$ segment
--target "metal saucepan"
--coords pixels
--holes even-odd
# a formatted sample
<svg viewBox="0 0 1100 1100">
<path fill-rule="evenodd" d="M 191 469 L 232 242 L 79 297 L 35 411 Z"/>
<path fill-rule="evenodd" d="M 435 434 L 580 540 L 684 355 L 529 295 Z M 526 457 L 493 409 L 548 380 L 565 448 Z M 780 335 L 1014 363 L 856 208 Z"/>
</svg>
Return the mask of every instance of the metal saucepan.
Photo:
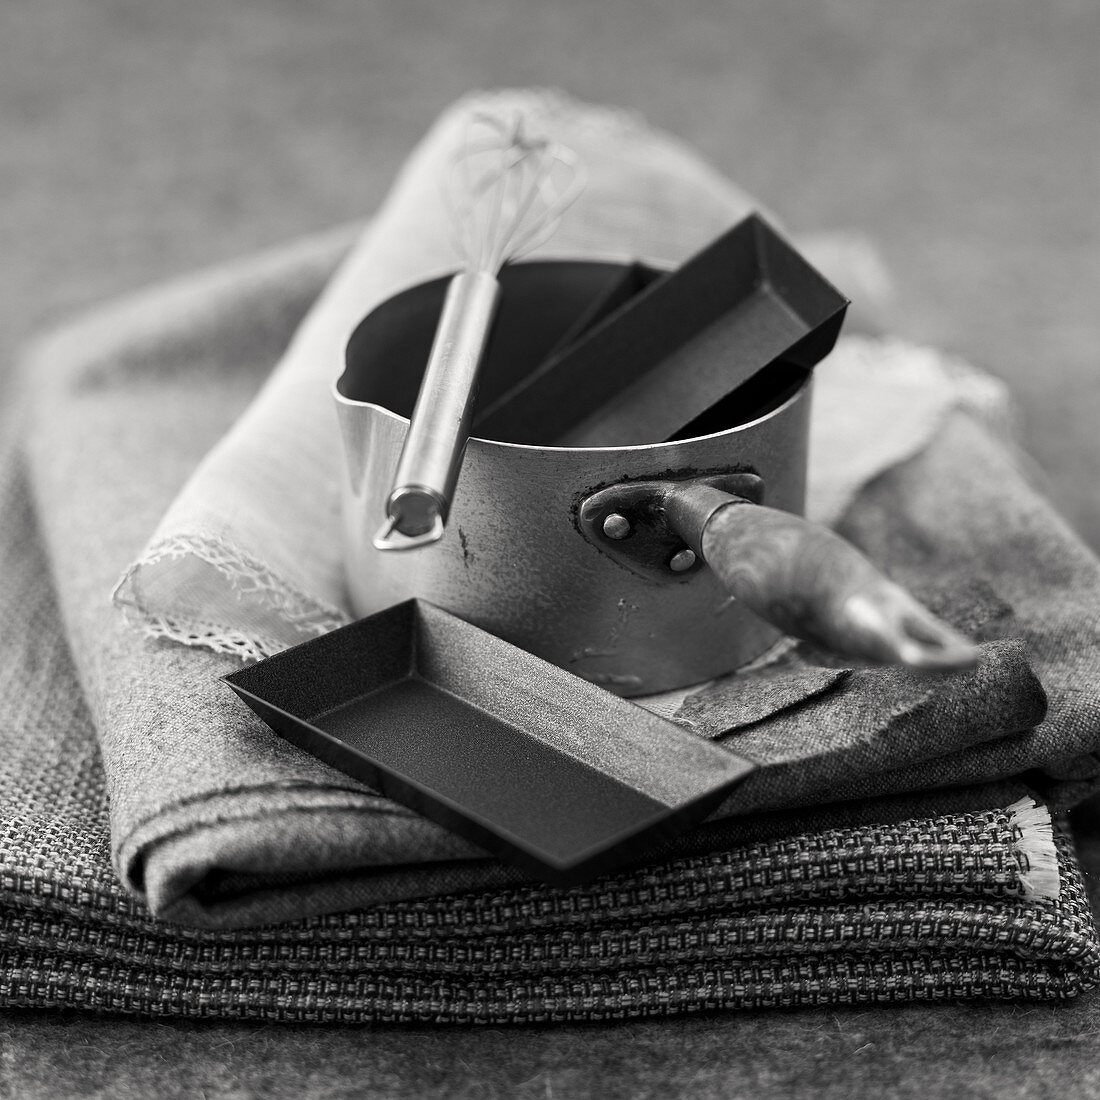
<svg viewBox="0 0 1100 1100">
<path fill-rule="evenodd" d="M 669 442 L 597 448 L 538 446 L 518 440 L 470 438 L 445 533 L 439 542 L 406 554 L 381 553 L 371 545 L 401 451 L 448 281 L 444 278 L 403 291 L 371 313 L 353 334 L 335 394 L 348 467 L 343 500 L 349 594 L 357 614 L 366 615 L 413 597 L 423 598 L 565 669 L 622 695 L 651 693 L 708 680 L 760 656 L 785 631 L 840 653 L 931 668 L 955 668 L 974 663 L 974 648 L 911 599 L 840 538 L 798 518 L 803 509 L 812 375 L 806 368 L 780 362 L 752 381 L 751 403 L 725 430 Z M 503 271 L 504 300 L 482 375 L 480 400 L 490 405 L 546 357 L 606 289 L 622 278 L 624 265 L 589 262 L 536 262 L 512 265 Z"/>
</svg>

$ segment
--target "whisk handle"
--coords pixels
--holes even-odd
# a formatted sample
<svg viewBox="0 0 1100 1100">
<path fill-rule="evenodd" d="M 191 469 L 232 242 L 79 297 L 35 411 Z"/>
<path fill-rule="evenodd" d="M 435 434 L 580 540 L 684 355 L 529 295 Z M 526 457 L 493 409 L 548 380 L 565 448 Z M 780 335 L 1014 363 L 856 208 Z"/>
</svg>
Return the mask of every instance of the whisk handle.
<svg viewBox="0 0 1100 1100">
<path fill-rule="evenodd" d="M 409 548 L 437 540 L 442 534 L 462 462 L 477 393 L 479 371 L 500 296 L 500 284 L 492 274 L 476 271 L 459 273 L 450 282 L 424 376 L 387 501 L 387 521 L 375 537 L 373 545 L 384 550 Z"/>
</svg>

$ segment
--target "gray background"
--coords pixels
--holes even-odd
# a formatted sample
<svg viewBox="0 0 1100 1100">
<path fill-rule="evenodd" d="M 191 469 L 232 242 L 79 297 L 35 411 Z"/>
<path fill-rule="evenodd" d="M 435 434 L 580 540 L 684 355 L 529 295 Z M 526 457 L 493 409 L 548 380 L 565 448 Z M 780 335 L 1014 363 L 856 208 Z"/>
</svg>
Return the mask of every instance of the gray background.
<svg viewBox="0 0 1100 1100">
<path fill-rule="evenodd" d="M 895 332 L 955 350 L 1008 380 L 1023 411 L 1023 441 L 1045 470 L 1051 494 L 1090 543 L 1100 548 L 1098 347 L 1100 343 L 1100 4 L 1088 0 L 932 0 L 891 4 L 869 0 L 514 2 L 312 0 L 4 0 L 0 12 L 0 345 L 6 363 L 29 334 L 120 292 L 370 213 L 406 153 L 444 104 L 472 87 L 551 83 L 582 97 L 632 107 L 686 139 L 780 214 L 794 231 L 847 227 L 870 235 L 882 249 L 900 292 L 887 320 Z M 467 1033 L 302 1030 L 113 1022 L 27 1014 L 0 1015 L 0 1095 L 349 1095 L 627 1096 L 786 1095 L 1082 1095 L 1100 1090 L 1093 997 L 1069 1009 L 1021 1006 L 784 1013 L 603 1028 Z"/>
<path fill-rule="evenodd" d="M 634 108 L 689 140 L 799 230 L 851 226 L 880 244 L 901 291 L 891 324 L 898 333 L 953 348 L 1009 380 L 1025 412 L 1025 442 L 1052 478 L 1052 494 L 1094 545 L 1100 544 L 1100 504 L 1092 482 L 1100 466 L 1096 366 L 1100 339 L 1100 6 L 1092 0 L 934 0 L 892 4 L 879 0 L 678 0 L 475 0 L 429 3 L 424 0 L 7 0 L 0 8 L 0 241 L 0 336 L 7 351 L 33 329 L 120 291 L 369 213 L 382 197 L 398 164 L 443 105 L 472 86 L 555 84 L 581 96 Z"/>
</svg>

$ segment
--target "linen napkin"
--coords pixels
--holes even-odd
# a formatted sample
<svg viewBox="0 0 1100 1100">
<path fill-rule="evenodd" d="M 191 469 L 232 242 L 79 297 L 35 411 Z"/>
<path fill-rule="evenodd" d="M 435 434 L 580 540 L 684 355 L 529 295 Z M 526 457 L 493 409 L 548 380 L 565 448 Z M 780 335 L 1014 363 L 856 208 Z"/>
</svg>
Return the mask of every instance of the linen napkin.
<svg viewBox="0 0 1100 1100">
<path fill-rule="evenodd" d="M 385 203 L 317 300 L 259 395 L 193 473 L 116 589 L 116 601 L 137 611 L 148 634 L 250 657 L 266 655 L 347 621 L 338 496 L 342 459 L 334 430 L 330 387 L 342 369 L 344 346 L 358 321 L 395 292 L 456 269 L 455 224 L 443 187 L 473 119 L 487 114 L 505 120 L 520 115 L 531 133 L 547 135 L 573 149 L 584 168 L 586 186 L 555 232 L 532 257 L 641 259 L 653 263 L 682 261 L 758 205 L 679 143 L 622 111 L 576 103 L 555 92 L 512 91 L 471 96 L 445 113 L 410 157 Z M 992 381 L 933 355 L 881 346 L 869 350 L 856 345 L 839 352 L 818 400 L 810 505 L 813 518 L 834 521 L 863 481 L 921 448 L 946 410 L 956 403 L 976 403 L 996 416 L 1003 408 L 1003 396 Z M 843 274 L 878 289 L 883 279 L 857 248 L 840 249 L 818 239 L 818 251 Z M 871 408 L 892 426 L 889 432 L 866 430 Z"/>
<path fill-rule="evenodd" d="M 422 231 L 411 215 L 391 240 L 383 231 L 394 211 L 430 202 L 419 173 L 435 146 L 431 136 L 401 176 L 389 205 L 346 261 L 350 233 L 313 240 L 160 290 L 95 315 L 41 343 L 27 359 L 30 470 L 68 639 L 96 730 L 110 804 L 111 854 L 121 880 L 163 920 L 216 928 L 261 924 L 448 891 L 485 889 L 518 877 L 471 846 L 294 749 L 259 724 L 216 680 L 245 653 L 293 640 L 343 615 L 336 583 L 338 453 L 334 422 L 312 434 L 299 430 L 324 409 L 343 338 L 373 297 L 428 275 L 408 251 Z M 836 670 L 798 646 L 694 693 L 653 701 L 704 735 L 728 737 L 762 764 L 724 811 L 743 815 L 845 801 L 832 820 L 867 822 L 866 798 L 928 790 L 918 805 L 902 797 L 876 807 L 880 817 L 908 804 L 915 815 L 1010 806 L 1033 789 L 1064 805 L 1096 784 L 1098 564 L 1024 480 L 1011 453 L 989 432 L 984 415 L 999 405 L 996 387 L 935 353 L 891 341 L 855 339 L 821 370 L 813 469 L 834 471 L 814 492 L 818 514 L 836 514 L 874 473 L 847 511 L 841 528 L 953 622 L 983 642 L 976 672 L 931 681 L 896 670 Z M 596 204 L 577 209 L 560 242 L 571 249 L 639 239 L 641 255 L 694 247 L 739 215 L 728 187 L 680 146 L 620 116 L 538 96 L 534 101 L 576 122 L 562 139 L 577 146 L 593 126 L 592 159 L 628 165 L 637 187 Z M 104 595 L 159 523 L 155 539 L 217 539 L 225 560 L 263 565 L 242 617 L 231 624 L 202 615 L 187 630 L 210 649 L 150 641 L 124 624 Z M 177 553 L 199 572 L 191 589 L 167 570 L 163 594 L 189 590 L 190 606 L 208 608 L 228 575 L 184 541 Z M 333 488 L 294 489 L 299 471 L 330 468 Z M 763 819 L 754 816 L 723 841 L 753 841 Z M 234 495 L 243 488 L 269 506 L 254 517 Z M 861 440 L 882 448 L 871 462 L 852 459 Z M 876 430 L 888 414 L 900 425 L 887 446 Z M 161 610 L 165 631 L 182 630 L 186 618 Z M 1046 700 L 1031 665 L 1052 694 L 1045 722 Z M 145 592 L 144 567 L 128 579 Z M 798 815 L 790 814 L 783 828 L 798 832 Z M 601 195 L 598 171 L 588 195 Z"/>
</svg>

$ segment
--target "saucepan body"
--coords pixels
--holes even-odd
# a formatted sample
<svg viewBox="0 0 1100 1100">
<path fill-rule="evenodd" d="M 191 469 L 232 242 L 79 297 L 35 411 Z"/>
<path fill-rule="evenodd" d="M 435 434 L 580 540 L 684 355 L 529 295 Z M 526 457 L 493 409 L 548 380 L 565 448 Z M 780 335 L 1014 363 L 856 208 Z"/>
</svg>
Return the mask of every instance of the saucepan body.
<svg viewBox="0 0 1100 1100">
<path fill-rule="evenodd" d="M 779 632 L 732 599 L 709 569 L 641 571 L 629 567 L 584 534 L 581 507 L 594 492 L 613 484 L 652 479 L 683 480 L 746 472 L 762 479 L 765 504 L 800 515 L 804 506 L 812 375 L 808 370 L 777 372 L 774 386 L 757 385 L 750 406 L 726 414 L 730 426 L 707 434 L 661 442 L 603 448 L 542 447 L 510 439 L 469 439 L 444 537 L 433 545 L 402 553 L 380 553 L 371 543 L 382 519 L 446 284 L 439 280 L 406 290 L 366 318 L 349 342 L 345 370 L 334 391 L 345 454 L 343 521 L 349 595 L 356 614 L 365 616 L 413 597 L 425 599 L 549 661 L 621 695 L 649 694 L 701 682 L 746 664 L 773 644 Z M 504 300 L 482 382 L 483 397 L 501 393 L 540 362 L 609 283 L 620 277 L 625 265 L 543 261 L 506 268 Z"/>
</svg>

